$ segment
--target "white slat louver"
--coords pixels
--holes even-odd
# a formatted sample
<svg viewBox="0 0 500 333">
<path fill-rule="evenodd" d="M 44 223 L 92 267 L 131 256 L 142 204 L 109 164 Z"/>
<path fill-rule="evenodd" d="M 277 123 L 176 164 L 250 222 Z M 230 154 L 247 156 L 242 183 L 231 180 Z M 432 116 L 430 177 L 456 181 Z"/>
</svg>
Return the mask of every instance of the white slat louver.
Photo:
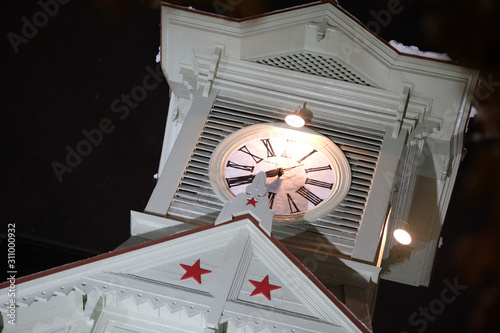
<svg viewBox="0 0 500 333">
<path fill-rule="evenodd" d="M 273 234 L 286 243 L 298 243 L 316 248 L 320 242 L 323 249 L 348 256 L 351 254 L 362 219 L 374 172 L 376 167 L 384 133 L 374 130 L 336 125 L 329 120 L 315 117 L 308 127 L 330 138 L 346 155 L 352 170 L 351 187 L 345 199 L 333 210 L 325 216 L 303 225 L 282 225 L 273 227 Z M 211 154 L 218 144 L 228 135 L 244 127 L 259 123 L 282 121 L 285 111 L 253 105 L 225 97 L 219 96 L 214 104 L 186 168 L 168 212 L 169 217 L 201 223 L 213 223 L 223 207 L 223 202 L 218 198 L 211 186 L 209 176 L 209 165 Z"/>
</svg>

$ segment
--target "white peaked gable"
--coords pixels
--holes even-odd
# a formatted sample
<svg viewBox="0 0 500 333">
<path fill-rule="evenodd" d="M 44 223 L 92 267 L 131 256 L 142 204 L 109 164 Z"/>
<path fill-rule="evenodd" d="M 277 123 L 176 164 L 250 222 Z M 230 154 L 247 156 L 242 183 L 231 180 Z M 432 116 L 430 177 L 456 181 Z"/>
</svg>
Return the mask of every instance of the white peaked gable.
<svg viewBox="0 0 500 333">
<path fill-rule="evenodd" d="M 123 251 L 118 251 L 27 277 L 17 282 L 17 326 L 5 325 L 3 332 L 138 332 L 204 332 L 265 332 L 368 332 L 368 329 L 276 240 L 265 233 L 251 215 L 245 215 L 218 226 L 207 226 L 151 242 Z M 1 292 L 2 315 L 6 324 L 8 311 L 7 284 Z"/>
</svg>

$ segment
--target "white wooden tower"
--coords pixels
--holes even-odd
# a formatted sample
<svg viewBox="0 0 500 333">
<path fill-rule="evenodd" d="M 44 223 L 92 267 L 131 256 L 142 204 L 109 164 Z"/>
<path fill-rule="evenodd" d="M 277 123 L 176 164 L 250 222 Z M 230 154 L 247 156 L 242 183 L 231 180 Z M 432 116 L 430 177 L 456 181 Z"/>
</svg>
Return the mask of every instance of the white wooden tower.
<svg viewBox="0 0 500 333">
<path fill-rule="evenodd" d="M 479 73 L 448 62 L 401 54 L 332 2 L 325 1 L 241 20 L 234 20 L 163 3 L 161 64 L 172 91 L 157 184 L 144 212 L 131 212 L 131 238 L 115 252 L 22 279 L 16 300 L 18 321 L 25 326 L 6 326 L 10 309 L 6 283 L 0 295 L 4 332 L 339 332 L 369 332 L 380 277 L 412 285 L 428 285 L 437 244 L 462 153 L 462 139 Z M 406 228 L 413 240 L 408 246 L 394 241 L 393 230 Z M 307 121 L 302 129 L 285 124 L 285 117 L 295 113 Z"/>
<path fill-rule="evenodd" d="M 171 88 L 171 100 L 157 185 L 145 210 L 147 214 L 164 217 L 158 224 L 138 223 L 133 225 L 133 235 L 168 226 L 171 220 L 201 225 L 214 222 L 224 203 L 244 188 L 243 184 L 254 171 L 273 169 L 286 148 L 282 143 L 293 139 L 318 152 L 303 161 L 304 165 L 293 170 L 290 178 L 302 177 L 303 181 L 290 182 L 288 190 L 293 200 L 307 195 L 314 205 L 319 201 L 307 192 L 295 193 L 301 185 L 324 201 L 298 215 L 286 211 L 288 203 L 282 201 L 281 212 L 276 211 L 273 234 L 298 257 L 321 253 L 384 268 L 384 278 L 413 285 L 428 285 L 435 252 L 462 153 L 462 139 L 471 105 L 471 97 L 478 78 L 478 72 L 442 61 L 399 53 L 332 2 L 325 1 L 238 21 L 165 4 L 162 8 L 162 66 Z M 283 118 L 304 105 L 313 115 L 303 130 L 285 133 L 274 125 L 288 129 Z M 394 246 L 392 230 L 407 224 L 413 240 L 409 246 Z M 336 164 L 337 169 L 294 176 L 299 172 Z M 237 150 L 244 146 L 264 161 L 259 162 Z M 317 144 L 334 147 L 329 151 L 319 148 Z M 276 197 L 288 198 L 282 188 Z M 323 187 L 333 184 L 330 192 Z M 268 144 L 275 150 L 269 153 Z"/>
</svg>

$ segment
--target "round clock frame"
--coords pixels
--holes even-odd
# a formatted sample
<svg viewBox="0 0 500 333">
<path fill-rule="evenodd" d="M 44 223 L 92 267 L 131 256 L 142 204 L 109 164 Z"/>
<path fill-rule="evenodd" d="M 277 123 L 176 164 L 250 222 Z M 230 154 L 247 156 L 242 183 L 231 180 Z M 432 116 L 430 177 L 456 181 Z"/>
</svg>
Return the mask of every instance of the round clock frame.
<svg viewBox="0 0 500 333">
<path fill-rule="evenodd" d="M 216 193 L 223 202 L 228 202 L 234 199 L 235 195 L 230 188 L 224 175 L 228 164 L 229 157 L 248 143 L 255 139 L 265 140 L 269 138 L 285 138 L 312 147 L 327 159 L 335 178 L 328 193 L 328 197 L 321 199 L 321 202 L 308 210 L 289 214 L 275 214 L 273 221 L 283 223 L 301 223 L 314 220 L 325 215 L 337 206 L 344 198 L 350 188 L 351 178 L 351 172 L 349 164 L 342 150 L 328 138 L 313 130 L 306 128 L 292 129 L 283 123 L 268 123 L 247 126 L 227 136 L 216 148 L 212 154 L 209 166 L 209 175 L 212 187 Z M 283 176 L 283 170 L 298 168 L 301 164 L 280 170 Z M 240 186 L 246 189 L 246 184 Z M 274 171 L 266 171 L 267 174 Z"/>
</svg>

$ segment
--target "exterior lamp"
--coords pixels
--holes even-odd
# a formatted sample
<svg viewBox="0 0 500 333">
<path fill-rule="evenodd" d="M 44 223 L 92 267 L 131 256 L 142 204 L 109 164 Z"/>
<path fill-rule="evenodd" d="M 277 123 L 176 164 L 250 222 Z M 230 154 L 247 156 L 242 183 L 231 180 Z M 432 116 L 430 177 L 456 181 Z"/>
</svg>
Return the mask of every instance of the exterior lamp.
<svg viewBox="0 0 500 333">
<path fill-rule="evenodd" d="M 397 224 L 397 228 L 394 230 L 393 235 L 397 242 L 403 245 L 409 245 L 412 241 L 411 235 L 408 233 L 409 226 L 407 222 L 400 220 L 396 220 Z"/>
<path fill-rule="evenodd" d="M 285 122 L 290 126 L 294 127 L 299 128 L 304 126 L 306 122 L 310 121 L 312 118 L 312 112 L 308 109 L 306 107 L 306 102 L 304 102 L 304 104 L 302 108 L 299 107 L 298 110 L 291 114 L 285 117 Z"/>
</svg>

